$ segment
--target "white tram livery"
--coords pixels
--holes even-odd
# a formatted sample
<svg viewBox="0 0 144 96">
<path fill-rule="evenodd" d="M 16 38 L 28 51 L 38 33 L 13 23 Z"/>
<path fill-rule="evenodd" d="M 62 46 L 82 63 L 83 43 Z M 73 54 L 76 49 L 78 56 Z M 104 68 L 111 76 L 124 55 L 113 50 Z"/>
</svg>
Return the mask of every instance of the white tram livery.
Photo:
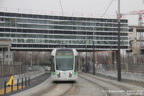
<svg viewBox="0 0 144 96">
<path fill-rule="evenodd" d="M 78 52 L 74 49 L 53 49 L 52 53 L 51 54 L 51 77 L 53 81 L 76 81 L 78 77 Z"/>
</svg>

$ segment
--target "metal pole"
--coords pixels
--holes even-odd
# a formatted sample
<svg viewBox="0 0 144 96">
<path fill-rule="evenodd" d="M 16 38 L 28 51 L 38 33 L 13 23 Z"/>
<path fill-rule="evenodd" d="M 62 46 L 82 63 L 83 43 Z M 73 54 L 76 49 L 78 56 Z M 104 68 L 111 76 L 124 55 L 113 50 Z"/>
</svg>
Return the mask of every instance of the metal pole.
<svg viewBox="0 0 144 96">
<path fill-rule="evenodd" d="M 95 51 L 94 38 L 94 31 L 93 33 L 93 75 L 95 75 Z"/>
<path fill-rule="evenodd" d="M 33 64 L 33 52 L 31 52 L 31 67 Z"/>
<path fill-rule="evenodd" d="M 27 77 L 25 77 L 25 86 L 27 86 Z"/>
<path fill-rule="evenodd" d="M 19 77 L 17 80 L 17 91 L 19 88 Z"/>
<path fill-rule="evenodd" d="M 5 80 L 4 85 L 4 93 L 5 95 L 7 91 L 6 90 L 6 86 L 7 88 L 6 84 L 7 82 Z"/>
<path fill-rule="evenodd" d="M 88 68 L 87 59 L 87 44 L 86 46 L 86 72 L 88 72 Z"/>
<path fill-rule="evenodd" d="M 22 89 L 24 87 L 23 82 L 23 76 L 22 79 Z"/>
<path fill-rule="evenodd" d="M 118 49 L 117 58 L 118 72 L 118 81 L 121 81 L 121 61 L 120 58 L 121 60 L 120 55 L 120 38 L 121 40 L 120 35 L 120 0 L 118 0 Z"/>
<path fill-rule="evenodd" d="M 86 43 L 86 72 L 88 72 L 88 68 L 87 57 L 87 41 Z M 87 35 L 86 38 L 87 40 Z"/>
<path fill-rule="evenodd" d="M 2 48 L 3 60 L 2 59 L 3 62 L 3 66 L 4 64 L 4 48 Z"/>
<path fill-rule="evenodd" d="M 30 87 L 30 75 L 28 78 L 28 84 Z"/>
<path fill-rule="evenodd" d="M 10 46 L 8 46 L 8 63 L 10 66 Z"/>
<path fill-rule="evenodd" d="M 4 76 L 4 48 L 2 48 L 2 76 Z"/>
<path fill-rule="evenodd" d="M 25 52 L 25 66 L 26 64 L 26 50 Z"/>
<path fill-rule="evenodd" d="M 14 81 L 12 79 L 11 84 L 12 82 L 11 88 L 11 92 L 13 92 L 13 83 Z"/>
</svg>

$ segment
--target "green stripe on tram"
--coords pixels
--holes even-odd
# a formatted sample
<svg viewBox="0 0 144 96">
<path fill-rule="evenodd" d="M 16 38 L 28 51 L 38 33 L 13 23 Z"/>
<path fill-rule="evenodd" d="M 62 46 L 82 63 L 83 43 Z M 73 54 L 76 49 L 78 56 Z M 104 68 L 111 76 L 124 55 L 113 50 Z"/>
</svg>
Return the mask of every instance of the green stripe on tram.
<svg viewBox="0 0 144 96">
<path fill-rule="evenodd" d="M 56 72 L 51 72 L 51 75 L 56 75 Z"/>
<path fill-rule="evenodd" d="M 77 72 L 74 72 L 74 76 L 76 73 Z"/>
<path fill-rule="evenodd" d="M 77 74 L 78 76 L 78 72 L 75 72 L 72 74 L 76 75 Z"/>
</svg>

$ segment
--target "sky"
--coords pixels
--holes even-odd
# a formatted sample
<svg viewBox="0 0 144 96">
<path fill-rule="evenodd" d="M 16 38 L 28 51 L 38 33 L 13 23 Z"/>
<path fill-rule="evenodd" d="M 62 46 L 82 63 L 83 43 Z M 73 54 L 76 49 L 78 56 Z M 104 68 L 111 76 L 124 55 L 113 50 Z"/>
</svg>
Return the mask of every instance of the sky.
<svg viewBox="0 0 144 96">
<path fill-rule="evenodd" d="M 68 16 L 75 16 L 92 17 L 97 17 L 112 18 L 116 18 L 116 14 L 117 10 L 118 0 L 61 0 L 61 2 L 64 14 L 63 15 Z M 62 15 L 62 9 L 61 8 L 60 4 L 60 0 L 0 0 L 0 11 L 10 11 L 14 12 L 19 11 L 17 12 L 31 13 L 48 14 L 58 15 Z M 144 10 L 144 0 L 120 0 L 121 2 L 121 13 L 126 13 L 134 11 L 143 10 Z M 129 23 L 129 25 L 137 25 L 138 23 L 138 15 L 126 15 L 122 17 L 128 19 Z M 104 14 L 109 4 L 110 5 L 111 5 L 105 15 Z M 112 2 L 111 4 L 109 3 Z"/>
</svg>

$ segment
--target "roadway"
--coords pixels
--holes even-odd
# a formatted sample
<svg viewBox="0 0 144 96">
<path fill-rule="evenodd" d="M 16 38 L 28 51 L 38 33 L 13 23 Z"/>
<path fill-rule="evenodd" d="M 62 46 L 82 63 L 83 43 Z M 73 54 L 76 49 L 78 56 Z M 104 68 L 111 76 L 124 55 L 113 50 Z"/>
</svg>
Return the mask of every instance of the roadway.
<svg viewBox="0 0 144 96">
<path fill-rule="evenodd" d="M 81 73 L 80 72 L 78 81 L 76 83 L 70 82 L 53 83 L 51 79 L 52 78 L 49 78 L 42 83 L 34 87 L 22 92 L 12 95 L 13 96 L 144 96 L 144 87 L 142 87 L 135 85 L 125 83 L 116 81 L 117 80 L 112 80 L 97 76 L 94 76 L 89 74 L 83 73 Z"/>
</svg>

